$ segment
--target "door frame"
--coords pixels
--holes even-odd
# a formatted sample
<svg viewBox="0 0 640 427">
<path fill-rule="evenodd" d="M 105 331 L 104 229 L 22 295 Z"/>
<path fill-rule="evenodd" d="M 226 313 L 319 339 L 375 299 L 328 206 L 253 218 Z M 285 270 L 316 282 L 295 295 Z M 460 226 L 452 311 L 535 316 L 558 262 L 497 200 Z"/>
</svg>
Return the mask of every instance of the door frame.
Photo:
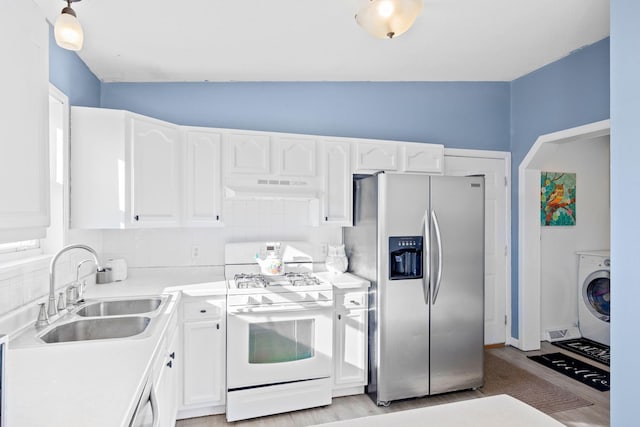
<svg viewBox="0 0 640 427">
<path fill-rule="evenodd" d="M 485 159 L 498 159 L 504 161 L 506 182 L 504 187 L 505 195 L 505 266 L 504 270 L 505 280 L 505 312 L 506 316 L 505 329 L 505 344 L 512 344 L 511 331 L 512 318 L 511 313 L 511 220 L 511 153 L 502 151 L 444 148 L 445 162 L 447 157 L 461 157 Z"/>
<path fill-rule="evenodd" d="M 540 246 L 541 230 L 539 214 L 540 204 L 540 170 L 535 168 L 533 164 L 537 153 L 547 144 L 552 143 L 556 144 L 581 140 L 587 140 L 610 134 L 610 119 L 600 121 L 560 131 L 542 135 L 537 139 L 519 166 L 518 201 L 518 316 L 518 340 L 514 339 L 513 345 L 524 351 L 540 349 L 541 332 L 540 267 Z"/>
</svg>

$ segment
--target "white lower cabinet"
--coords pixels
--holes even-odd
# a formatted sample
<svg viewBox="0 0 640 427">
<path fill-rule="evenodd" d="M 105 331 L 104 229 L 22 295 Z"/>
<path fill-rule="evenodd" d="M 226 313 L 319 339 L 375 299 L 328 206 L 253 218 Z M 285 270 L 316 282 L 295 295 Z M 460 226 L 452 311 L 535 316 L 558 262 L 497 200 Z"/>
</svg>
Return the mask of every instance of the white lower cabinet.
<svg viewBox="0 0 640 427">
<path fill-rule="evenodd" d="M 334 305 L 335 315 L 334 319 L 333 392 L 333 397 L 355 394 L 360 394 L 364 392 L 364 388 L 367 384 L 368 332 L 368 322 L 367 295 L 366 291 L 348 292 L 335 290 L 334 295 Z"/>
<path fill-rule="evenodd" d="M 182 387 L 183 393 L 178 415 L 179 419 L 213 414 L 224 413 L 225 407 L 226 384 L 225 380 L 226 365 L 225 361 L 226 351 L 226 318 L 225 311 L 226 301 L 224 296 L 193 299 L 185 299 L 183 303 L 183 343 L 184 363 Z"/>
</svg>

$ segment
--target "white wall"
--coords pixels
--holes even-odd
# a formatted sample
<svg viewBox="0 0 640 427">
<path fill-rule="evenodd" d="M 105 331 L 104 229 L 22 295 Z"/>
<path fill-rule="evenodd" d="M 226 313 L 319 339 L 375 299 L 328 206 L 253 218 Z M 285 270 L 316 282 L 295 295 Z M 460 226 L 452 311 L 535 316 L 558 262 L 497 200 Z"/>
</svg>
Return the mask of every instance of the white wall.
<svg viewBox="0 0 640 427">
<path fill-rule="evenodd" d="M 581 250 L 609 249 L 610 230 L 610 173 L 609 136 L 556 144 L 555 151 L 539 165 L 540 171 L 565 172 L 576 172 L 576 225 L 563 227 L 541 227 L 541 333 L 548 329 L 566 328 L 577 324 L 578 316 L 577 280 L 578 270 L 578 258 L 574 252 Z"/>
<path fill-rule="evenodd" d="M 129 267 L 182 266 L 220 266 L 224 265 L 224 244 L 230 242 L 285 240 L 300 240 L 318 243 L 339 244 L 342 240 L 341 227 L 312 226 L 310 220 L 309 201 L 265 200 L 263 201 L 225 201 L 224 212 L 225 227 L 219 228 L 149 229 L 131 230 L 104 230 L 103 235 L 103 255 L 107 258 L 125 258 Z"/>
</svg>

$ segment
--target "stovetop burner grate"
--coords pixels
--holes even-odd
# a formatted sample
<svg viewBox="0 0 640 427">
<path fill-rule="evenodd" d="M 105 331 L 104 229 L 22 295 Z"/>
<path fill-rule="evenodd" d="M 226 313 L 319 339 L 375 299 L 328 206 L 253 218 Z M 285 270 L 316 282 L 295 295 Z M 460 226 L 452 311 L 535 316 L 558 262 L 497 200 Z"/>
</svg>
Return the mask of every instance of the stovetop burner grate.
<svg viewBox="0 0 640 427">
<path fill-rule="evenodd" d="M 240 289 L 261 288 L 265 288 L 273 286 L 316 286 L 321 284 L 321 281 L 316 277 L 308 273 L 286 273 L 282 276 L 265 276 L 261 274 L 251 273 L 242 273 L 234 275 L 234 280 L 237 288 Z"/>
</svg>

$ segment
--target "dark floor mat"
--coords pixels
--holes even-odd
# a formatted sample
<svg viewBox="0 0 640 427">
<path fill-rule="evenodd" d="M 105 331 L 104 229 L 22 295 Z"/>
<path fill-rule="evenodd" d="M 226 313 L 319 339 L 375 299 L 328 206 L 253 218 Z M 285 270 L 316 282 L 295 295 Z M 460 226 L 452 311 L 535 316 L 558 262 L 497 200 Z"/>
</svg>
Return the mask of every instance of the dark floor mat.
<svg viewBox="0 0 640 427">
<path fill-rule="evenodd" d="M 535 356 L 528 356 L 528 358 L 580 382 L 600 391 L 609 391 L 610 387 L 610 374 L 606 371 L 581 361 L 562 353 L 551 353 Z"/>
<path fill-rule="evenodd" d="M 552 342 L 553 345 L 603 364 L 610 366 L 610 347 L 606 345 L 584 338 L 577 338 L 579 339 L 574 339 Z"/>
</svg>

